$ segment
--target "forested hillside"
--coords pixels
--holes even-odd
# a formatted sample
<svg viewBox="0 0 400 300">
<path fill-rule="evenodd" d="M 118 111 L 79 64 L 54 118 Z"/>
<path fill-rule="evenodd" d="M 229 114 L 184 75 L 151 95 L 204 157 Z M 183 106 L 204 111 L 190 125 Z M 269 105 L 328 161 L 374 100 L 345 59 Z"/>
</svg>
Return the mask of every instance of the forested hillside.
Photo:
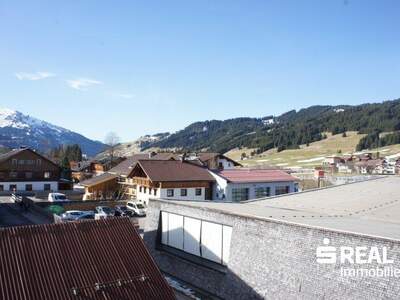
<svg viewBox="0 0 400 300">
<path fill-rule="evenodd" d="M 221 121 L 214 120 L 194 123 L 162 140 L 148 145 L 146 147 L 179 148 L 190 150 L 204 150 L 224 152 L 237 147 L 257 148 L 259 153 L 272 148 L 276 148 L 280 151 L 286 149 L 296 149 L 302 144 L 307 144 L 325 138 L 324 132 L 331 132 L 335 134 L 343 134 L 347 131 L 356 131 L 360 133 L 372 134 L 376 132 L 395 132 L 400 130 L 400 99 L 390 101 L 386 101 L 382 103 L 365 104 L 354 106 L 345 105 L 335 106 L 312 106 L 298 111 L 292 110 L 277 117 L 253 118 L 238 118 Z M 391 137 L 387 139 L 394 142 L 397 137 Z"/>
</svg>

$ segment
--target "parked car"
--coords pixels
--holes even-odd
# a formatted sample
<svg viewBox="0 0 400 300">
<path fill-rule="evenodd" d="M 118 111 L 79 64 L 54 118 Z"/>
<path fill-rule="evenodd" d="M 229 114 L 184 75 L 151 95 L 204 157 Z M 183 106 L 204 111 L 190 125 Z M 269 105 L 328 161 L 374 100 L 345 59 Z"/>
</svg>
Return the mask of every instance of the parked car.
<svg viewBox="0 0 400 300">
<path fill-rule="evenodd" d="M 48 201 L 51 202 L 64 202 L 69 201 L 71 200 L 67 199 L 66 195 L 61 193 L 49 193 L 48 197 Z"/>
<path fill-rule="evenodd" d="M 78 219 L 80 217 L 88 213 L 87 211 L 71 210 L 69 211 L 67 211 L 61 215 L 62 220 L 65 221 L 74 221 Z"/>
<path fill-rule="evenodd" d="M 140 216 L 146 216 L 146 211 L 147 211 L 145 206 L 141 203 L 132 201 L 128 201 L 126 205 L 129 210 L 133 211 L 135 215 Z"/>
<path fill-rule="evenodd" d="M 95 218 L 95 212 L 93 211 L 88 211 L 76 218 L 76 220 L 94 220 Z"/>
<path fill-rule="evenodd" d="M 96 213 L 102 216 L 108 217 L 109 216 L 119 216 L 120 214 L 118 213 L 116 214 L 115 210 L 107 206 L 97 206 L 96 209 Z"/>
<path fill-rule="evenodd" d="M 120 213 L 120 217 L 121 216 L 133 217 L 134 215 L 134 214 L 133 210 L 128 209 L 128 207 L 124 205 L 118 205 L 114 208 L 116 212 Z"/>
</svg>

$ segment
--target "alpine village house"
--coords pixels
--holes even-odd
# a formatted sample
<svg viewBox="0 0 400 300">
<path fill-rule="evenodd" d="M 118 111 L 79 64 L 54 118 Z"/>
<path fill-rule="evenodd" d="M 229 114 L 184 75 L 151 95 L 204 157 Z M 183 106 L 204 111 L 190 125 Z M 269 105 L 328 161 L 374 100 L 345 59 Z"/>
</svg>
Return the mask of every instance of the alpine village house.
<svg viewBox="0 0 400 300">
<path fill-rule="evenodd" d="M 18 149 L 12 150 L 10 152 L 0 155 L 0 192 L 20 192 L 43 191 L 55 191 L 59 190 L 59 185 L 63 184 L 60 180 L 60 169 L 58 165 L 52 161 L 29 148 L 22 148 Z"/>
<path fill-rule="evenodd" d="M 169 153 L 150 153 L 148 154 L 135 154 L 104 174 L 92 178 L 81 183 L 85 188 L 85 194 L 84 199 L 110 199 L 114 197 L 126 199 L 137 199 L 146 203 L 152 198 L 188 200 L 213 200 L 235 202 L 258 198 L 273 196 L 297 191 L 297 179 L 281 170 L 255 170 L 243 168 L 239 163 L 219 153 L 197 153 L 189 155 L 184 154 L 180 155 Z"/>
</svg>

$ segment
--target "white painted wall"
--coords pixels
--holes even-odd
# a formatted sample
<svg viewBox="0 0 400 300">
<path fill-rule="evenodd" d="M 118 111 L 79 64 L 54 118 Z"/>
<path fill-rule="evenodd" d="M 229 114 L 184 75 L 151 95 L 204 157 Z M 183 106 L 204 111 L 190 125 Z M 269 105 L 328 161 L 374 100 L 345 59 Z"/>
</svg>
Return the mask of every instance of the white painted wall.
<svg viewBox="0 0 400 300">
<path fill-rule="evenodd" d="M 213 188 L 213 200 L 228 201 L 228 202 L 232 201 L 232 189 L 237 188 L 249 188 L 249 199 L 256 199 L 256 188 L 261 187 L 265 188 L 266 187 L 270 187 L 270 196 L 274 196 L 276 187 L 281 186 L 289 186 L 289 193 L 295 192 L 295 182 L 275 182 L 253 183 L 228 183 L 226 179 L 225 179 L 213 172 L 209 171 L 210 174 L 216 179 L 216 183 Z"/>
<path fill-rule="evenodd" d="M 201 187 L 202 192 L 200 196 L 196 196 L 195 193 L 195 189 L 197 188 L 186 188 L 187 190 L 187 196 L 181 196 L 181 188 L 174 188 L 174 196 L 172 197 L 168 197 L 167 194 L 167 190 L 169 189 L 164 189 L 164 188 L 160 190 L 161 194 L 161 198 L 165 199 L 169 199 L 188 200 L 205 200 L 205 188 Z"/>
<path fill-rule="evenodd" d="M 137 185 L 136 188 L 136 197 L 137 199 L 142 201 L 148 205 L 149 199 L 154 198 L 152 199 L 156 198 L 156 199 L 160 198 L 160 189 L 157 189 L 157 191 L 155 195 L 154 194 L 154 189 L 150 190 L 152 191 L 150 192 L 149 188 L 146 188 L 146 193 L 144 192 L 144 188 L 142 185 L 142 192 L 140 192 L 140 185 Z"/>
<path fill-rule="evenodd" d="M 25 182 L 0 182 L 0 185 L 3 185 L 3 190 L 5 191 L 9 191 L 9 186 L 12 185 L 17 185 L 17 192 L 20 191 L 25 191 L 25 188 L 26 184 L 32 184 L 32 190 L 35 191 L 44 191 L 44 184 L 50 184 L 51 188 L 51 191 L 58 191 L 58 182 L 56 181 L 50 181 L 52 182 L 44 181 L 27 181 Z"/>
<path fill-rule="evenodd" d="M 205 188 L 201 188 L 202 192 L 200 196 L 196 196 L 195 192 L 196 188 L 186 188 L 187 190 L 187 196 L 181 196 L 181 188 L 174 188 L 174 196 L 172 197 L 168 197 L 167 194 L 167 190 L 169 189 L 165 188 L 157 189 L 157 192 L 155 196 L 154 194 L 154 190 L 153 188 L 150 194 L 149 192 L 149 188 L 146 188 L 146 193 L 144 193 L 144 187 L 142 187 L 142 192 L 140 192 L 140 185 L 137 185 L 136 190 L 137 199 L 142 201 L 146 203 L 147 204 L 149 200 L 149 199 L 160 198 L 167 199 L 190 200 L 205 200 Z"/>
<path fill-rule="evenodd" d="M 232 169 L 234 168 L 234 164 L 230 161 L 226 159 L 224 159 L 218 158 L 218 166 L 220 162 L 221 164 L 222 162 L 223 168 L 224 169 Z"/>
</svg>

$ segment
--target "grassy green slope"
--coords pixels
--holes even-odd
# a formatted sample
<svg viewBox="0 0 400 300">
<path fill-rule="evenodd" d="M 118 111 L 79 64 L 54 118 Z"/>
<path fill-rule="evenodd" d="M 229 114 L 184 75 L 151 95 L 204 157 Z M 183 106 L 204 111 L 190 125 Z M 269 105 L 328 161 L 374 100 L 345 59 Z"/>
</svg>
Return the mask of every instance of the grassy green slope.
<svg viewBox="0 0 400 300">
<path fill-rule="evenodd" d="M 347 137 L 344 137 L 340 134 L 335 135 L 327 134 L 328 138 L 320 141 L 311 143 L 308 147 L 306 145 L 302 145 L 300 149 L 288 150 L 277 152 L 276 149 L 272 149 L 246 160 L 240 160 L 242 151 L 248 154 L 254 149 L 234 149 L 226 153 L 227 156 L 238 161 L 245 166 L 265 165 L 269 165 L 285 167 L 295 167 L 310 168 L 321 165 L 322 161 L 325 156 L 336 154 L 340 151 L 343 154 L 356 152 L 355 151 L 356 146 L 360 139 L 366 135 L 353 132 L 347 132 Z M 400 144 L 388 146 L 379 149 L 381 155 L 388 155 L 400 153 Z M 375 151 L 378 149 L 374 149 L 371 151 Z"/>
</svg>

